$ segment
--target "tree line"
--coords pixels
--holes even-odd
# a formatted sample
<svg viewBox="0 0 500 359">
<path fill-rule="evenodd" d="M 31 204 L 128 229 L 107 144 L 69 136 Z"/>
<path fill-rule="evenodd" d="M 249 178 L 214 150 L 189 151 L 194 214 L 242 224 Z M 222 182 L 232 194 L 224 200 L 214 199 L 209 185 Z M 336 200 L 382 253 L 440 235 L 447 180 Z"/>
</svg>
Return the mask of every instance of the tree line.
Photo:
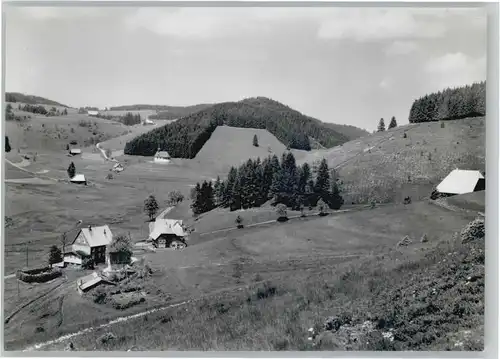
<svg viewBox="0 0 500 359">
<path fill-rule="evenodd" d="M 192 192 L 192 211 L 196 215 L 209 211 L 217 207 L 228 208 L 232 211 L 240 209 L 259 207 L 270 200 L 273 206 L 281 204 L 296 210 L 306 207 L 314 207 L 321 198 L 331 209 L 339 209 L 343 203 L 338 181 L 335 171 L 329 169 L 327 162 L 324 158 L 316 169 L 312 168 L 308 163 L 298 166 L 292 153 L 288 151 L 282 155 L 281 162 L 277 155 L 269 156 L 262 161 L 258 158 L 255 160 L 251 159 L 237 168 L 233 166 L 224 181 L 219 176 L 215 182 L 209 181 L 197 183 Z"/>
<path fill-rule="evenodd" d="M 451 120 L 471 117 L 484 116 L 486 112 L 486 81 L 452 89 L 448 88 L 443 91 L 426 95 L 414 101 L 410 110 L 409 119 L 409 123 L 415 123 L 445 120 Z"/>
<path fill-rule="evenodd" d="M 254 98 L 236 102 L 221 103 L 197 112 L 135 138 L 125 146 L 125 153 L 129 155 L 137 155 L 150 156 L 154 154 L 159 147 L 169 152 L 173 157 L 184 158 L 193 158 L 209 138 L 217 126 L 224 125 L 233 127 L 266 129 L 289 148 L 311 150 L 310 137 L 315 139 L 323 146 L 329 148 L 347 142 L 349 138 L 325 125 L 320 121 L 306 116 L 278 102 L 265 98 Z"/>
<path fill-rule="evenodd" d="M 66 108 L 65 107 L 63 111 L 58 110 L 56 107 L 52 107 L 49 111 L 42 105 L 38 105 L 24 104 L 26 105 L 19 104 L 18 106 L 18 110 L 19 110 L 36 114 L 39 114 L 47 116 L 54 116 L 67 115 L 68 113 Z"/>
</svg>

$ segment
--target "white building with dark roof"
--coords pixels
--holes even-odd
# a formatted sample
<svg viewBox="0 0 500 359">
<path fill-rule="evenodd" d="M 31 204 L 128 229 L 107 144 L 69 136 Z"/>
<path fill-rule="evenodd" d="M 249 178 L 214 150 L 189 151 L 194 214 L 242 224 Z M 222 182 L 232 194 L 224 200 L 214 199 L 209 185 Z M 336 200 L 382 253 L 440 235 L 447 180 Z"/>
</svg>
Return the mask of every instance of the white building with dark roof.
<svg viewBox="0 0 500 359">
<path fill-rule="evenodd" d="M 84 257 L 89 256 L 92 258 L 95 264 L 105 263 L 106 259 L 106 248 L 112 241 L 113 235 L 108 225 L 94 227 L 90 226 L 70 232 L 68 240 L 71 244 L 65 251 L 64 260 L 67 263 L 81 265 Z"/>
</svg>

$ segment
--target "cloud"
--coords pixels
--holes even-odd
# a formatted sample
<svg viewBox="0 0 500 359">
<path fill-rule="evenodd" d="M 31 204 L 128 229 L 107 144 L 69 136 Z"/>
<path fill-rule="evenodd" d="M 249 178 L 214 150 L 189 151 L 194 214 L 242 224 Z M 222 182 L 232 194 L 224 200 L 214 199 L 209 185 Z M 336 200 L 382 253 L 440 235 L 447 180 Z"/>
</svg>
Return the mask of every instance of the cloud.
<svg viewBox="0 0 500 359">
<path fill-rule="evenodd" d="M 387 56 L 407 55 L 414 52 L 418 49 L 418 46 L 416 42 L 412 41 L 394 41 L 386 48 L 385 52 Z"/>
<path fill-rule="evenodd" d="M 474 82 L 481 81 L 486 79 L 486 55 L 479 58 L 473 58 L 461 52 L 457 52 L 455 53 L 448 53 L 442 56 L 430 59 L 425 65 L 424 69 L 427 74 L 431 75 L 430 78 L 441 87 L 451 87 L 460 86 Z"/>
<path fill-rule="evenodd" d="M 318 36 L 322 38 L 333 39 L 348 39 L 362 42 L 367 41 L 390 39 L 429 38 L 441 37 L 446 33 L 446 28 L 444 24 L 436 19 L 419 17 L 411 9 L 403 8 L 382 9 L 362 8 L 355 9 L 337 9 L 336 16 L 321 23 Z"/>
<path fill-rule="evenodd" d="M 233 36 L 241 32 L 254 32 L 283 25 L 291 25 L 299 27 L 305 23 L 310 23 L 315 25 L 317 29 L 317 36 L 322 39 L 343 39 L 359 41 L 373 41 L 387 39 L 398 40 L 409 39 L 438 38 L 444 36 L 447 30 L 446 22 L 447 18 L 462 17 L 470 13 L 477 14 L 475 10 L 407 8 L 344 8 L 334 7 L 312 8 L 273 8 L 261 7 L 235 8 L 228 7 L 224 8 L 141 8 L 132 15 L 126 18 L 125 23 L 132 28 L 144 28 L 162 35 L 170 35 L 188 38 L 205 38 L 217 36 Z"/>
</svg>

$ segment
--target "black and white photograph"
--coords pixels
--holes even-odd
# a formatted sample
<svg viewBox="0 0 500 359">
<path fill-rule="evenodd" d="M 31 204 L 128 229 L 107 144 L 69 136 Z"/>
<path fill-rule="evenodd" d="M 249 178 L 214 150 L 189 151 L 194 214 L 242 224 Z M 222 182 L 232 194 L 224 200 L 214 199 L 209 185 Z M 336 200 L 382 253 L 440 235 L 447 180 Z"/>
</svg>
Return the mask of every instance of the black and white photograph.
<svg viewBox="0 0 500 359">
<path fill-rule="evenodd" d="M 237 351 L 353 351 L 484 351 L 485 344 L 485 256 L 495 255 L 485 246 L 486 135 L 487 12 L 484 6 L 378 4 L 262 6 L 258 4 L 157 5 L 94 3 L 25 4 L 3 2 L 3 236 L 3 350 L 30 356 L 49 351 L 77 357 L 78 352 Z"/>
</svg>

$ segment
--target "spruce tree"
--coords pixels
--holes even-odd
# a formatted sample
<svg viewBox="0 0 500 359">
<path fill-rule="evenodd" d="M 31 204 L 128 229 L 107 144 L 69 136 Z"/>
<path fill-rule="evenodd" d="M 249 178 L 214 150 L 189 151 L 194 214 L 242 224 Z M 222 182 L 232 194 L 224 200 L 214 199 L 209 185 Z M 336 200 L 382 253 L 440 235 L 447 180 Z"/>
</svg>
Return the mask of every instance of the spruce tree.
<svg viewBox="0 0 500 359">
<path fill-rule="evenodd" d="M 385 125 L 384 120 L 382 117 L 379 122 L 379 124 L 377 128 L 377 132 L 381 132 L 385 131 Z"/>
<path fill-rule="evenodd" d="M 238 171 L 234 184 L 231 190 L 230 210 L 232 211 L 237 210 L 242 208 L 241 187 L 242 189 L 242 177 L 241 179 L 242 173 Z"/>
<path fill-rule="evenodd" d="M 253 146 L 258 147 L 259 147 L 258 139 L 256 133 L 253 138 Z"/>
<path fill-rule="evenodd" d="M 224 184 L 223 191 L 223 206 L 225 207 L 229 207 L 232 201 L 232 193 L 234 185 L 236 181 L 237 175 L 237 170 L 235 167 L 231 167 L 230 171 L 229 172 L 228 177 Z"/>
<path fill-rule="evenodd" d="M 75 166 L 73 162 L 71 162 L 67 170 L 68 175 L 70 179 L 74 177 L 76 172 L 76 170 Z"/>
<path fill-rule="evenodd" d="M 314 191 L 316 194 L 322 197 L 327 195 L 329 193 L 330 189 L 330 176 L 328 166 L 326 159 L 323 158 L 321 161 L 319 167 L 318 165 L 318 170 Z"/>
<path fill-rule="evenodd" d="M 192 201 L 191 208 L 194 215 L 196 215 L 201 214 L 203 210 L 202 205 L 202 197 L 201 184 L 197 183 L 192 194 Z"/>
<path fill-rule="evenodd" d="M 397 127 L 396 117 L 395 119 L 394 115 L 391 119 L 388 129 L 389 127 L 389 129 Z"/>
<path fill-rule="evenodd" d="M 214 188 L 214 205 L 217 207 L 221 206 L 223 204 L 223 200 L 224 184 L 221 180 L 219 176 L 217 176 L 217 180 L 215 181 Z"/>
<path fill-rule="evenodd" d="M 8 136 L 5 136 L 5 152 L 7 153 L 11 151 L 11 148 Z"/>
<path fill-rule="evenodd" d="M 151 194 L 144 202 L 144 210 L 147 214 L 151 222 L 153 220 L 156 214 L 159 209 L 159 206 L 157 202 L 155 197 Z"/>
</svg>

